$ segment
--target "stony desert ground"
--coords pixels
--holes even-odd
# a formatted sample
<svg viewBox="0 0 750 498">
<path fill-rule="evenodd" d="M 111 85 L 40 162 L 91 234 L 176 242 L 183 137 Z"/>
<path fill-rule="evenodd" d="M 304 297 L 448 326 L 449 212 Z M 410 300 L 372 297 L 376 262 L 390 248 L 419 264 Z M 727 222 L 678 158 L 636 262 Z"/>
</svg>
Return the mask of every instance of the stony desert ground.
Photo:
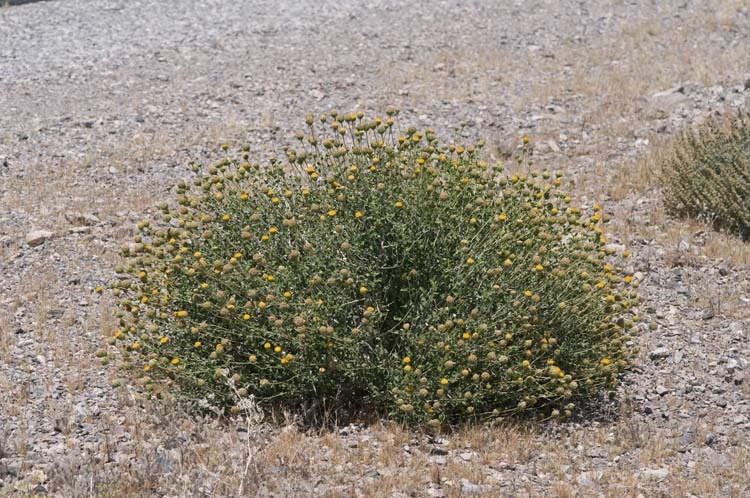
<svg viewBox="0 0 750 498">
<path fill-rule="evenodd" d="M 671 219 L 660 206 L 658 159 L 679 130 L 750 104 L 750 7 L 744 0 L 584 1 L 560 0 L 399 2 L 395 1 L 53 0 L 0 8 L 0 496 L 119 497 L 133 496 L 418 497 L 496 496 L 501 497 L 741 497 L 750 495 L 750 345 L 750 246 L 693 221 Z M 389 103 L 402 108 L 401 122 L 434 128 L 444 137 L 486 137 L 491 159 L 510 157 L 524 134 L 531 137 L 535 164 L 566 171 L 566 186 L 580 206 L 600 202 L 611 217 L 608 239 L 631 249 L 633 270 L 641 284 L 643 326 L 636 339 L 638 366 L 625 375 L 615 402 L 589 407 L 582 417 L 560 424 L 460 428 L 434 439 L 389 423 L 359 424 L 304 432 L 288 421 L 215 420 L 191 416 L 173 401 L 145 402 L 134 394 L 114 364 L 102 365 L 96 355 L 114 330 L 110 298 L 93 290 L 112 279 L 120 245 L 133 235 L 135 222 L 153 210 L 179 179 L 189 177 L 188 161 L 211 161 L 221 143 L 247 143 L 260 160 L 275 151 L 303 124 L 304 113 L 336 109 L 382 112 Z"/>
</svg>

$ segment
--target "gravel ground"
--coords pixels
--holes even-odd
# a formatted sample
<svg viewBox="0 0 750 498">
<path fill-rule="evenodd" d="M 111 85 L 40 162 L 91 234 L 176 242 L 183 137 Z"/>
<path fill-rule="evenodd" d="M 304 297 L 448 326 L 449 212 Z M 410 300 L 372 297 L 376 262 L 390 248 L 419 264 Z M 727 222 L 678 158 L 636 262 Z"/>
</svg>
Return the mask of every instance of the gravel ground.
<svg viewBox="0 0 750 498">
<path fill-rule="evenodd" d="M 748 248 L 737 240 L 665 218 L 642 165 L 650 150 L 681 127 L 746 104 L 750 95 L 750 11 L 739 1 L 588 2 L 558 1 L 313 2 L 189 0 L 55 0 L 0 9 L 0 286 L 0 496 L 100 496 L 103 483 L 111 487 L 109 496 L 214 496 L 250 494 L 272 496 L 747 496 L 750 434 Z M 609 238 L 633 249 L 633 269 L 641 283 L 644 317 L 656 325 L 637 338 L 639 366 L 625 377 L 617 413 L 596 422 L 574 422 L 522 439 L 533 451 L 499 449 L 495 436 L 485 436 L 486 448 L 467 449 L 466 436 L 452 435 L 432 444 L 389 427 L 351 427 L 325 436 L 281 434 L 264 438 L 265 452 L 255 464 L 257 487 L 221 488 L 221 473 L 208 464 L 184 468 L 177 457 L 210 439 L 215 426 L 172 420 L 168 407 L 142 406 L 127 389 L 111 387 L 117 369 L 101 365 L 95 354 L 113 328 L 106 301 L 92 292 L 111 278 L 118 247 L 133 233 L 133 224 L 188 173 L 187 162 L 216 157 L 219 142 L 246 143 L 262 158 L 289 138 L 307 111 L 363 109 L 382 112 L 389 103 L 401 106 L 403 123 L 434 127 L 444 135 L 487 136 L 495 159 L 509 156 L 522 135 L 531 135 L 536 161 L 567 170 L 578 203 L 604 202 L 621 236 Z M 308 453 L 304 465 L 280 458 L 284 437 Z M 251 438 L 232 436 L 221 450 L 242 455 Z M 153 484 L 128 488 L 114 485 L 129 480 Z M 493 450 L 505 456 L 505 463 L 492 462 Z"/>
</svg>

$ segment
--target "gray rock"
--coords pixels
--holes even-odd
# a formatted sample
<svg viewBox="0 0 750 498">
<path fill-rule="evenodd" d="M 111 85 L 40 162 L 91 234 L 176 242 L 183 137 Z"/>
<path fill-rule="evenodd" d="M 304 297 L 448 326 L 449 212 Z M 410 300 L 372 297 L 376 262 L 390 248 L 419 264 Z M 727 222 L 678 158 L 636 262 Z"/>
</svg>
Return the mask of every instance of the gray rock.
<svg viewBox="0 0 750 498">
<path fill-rule="evenodd" d="M 478 485 L 471 482 L 465 479 L 461 479 L 461 489 L 463 494 L 477 494 L 483 492 L 483 486 Z"/>
<path fill-rule="evenodd" d="M 439 487 L 431 487 L 427 489 L 427 496 L 431 498 L 443 498 L 445 495 L 444 491 Z"/>
<path fill-rule="evenodd" d="M 83 213 L 77 213 L 74 212 L 70 213 L 65 213 L 65 219 L 72 225 L 78 227 L 83 227 L 87 226 L 89 227 L 97 225 L 100 223 L 100 219 L 96 215 Z"/>
<path fill-rule="evenodd" d="M 738 367 L 739 365 L 736 359 L 731 358 L 727 361 L 726 365 L 726 369 L 729 374 L 733 374 Z"/>
<path fill-rule="evenodd" d="M 35 247 L 43 244 L 49 239 L 54 236 L 54 232 L 46 230 L 33 230 L 27 234 L 25 239 L 27 244 L 31 247 Z"/>
<path fill-rule="evenodd" d="M 668 477 L 671 471 L 667 468 L 657 468 L 655 469 L 647 469 L 641 472 L 642 476 L 648 479 L 657 481 L 658 482 L 662 481 Z"/>
<path fill-rule="evenodd" d="M 651 360 L 658 360 L 666 358 L 670 356 L 672 352 L 668 348 L 660 347 L 650 351 L 648 355 Z"/>
</svg>

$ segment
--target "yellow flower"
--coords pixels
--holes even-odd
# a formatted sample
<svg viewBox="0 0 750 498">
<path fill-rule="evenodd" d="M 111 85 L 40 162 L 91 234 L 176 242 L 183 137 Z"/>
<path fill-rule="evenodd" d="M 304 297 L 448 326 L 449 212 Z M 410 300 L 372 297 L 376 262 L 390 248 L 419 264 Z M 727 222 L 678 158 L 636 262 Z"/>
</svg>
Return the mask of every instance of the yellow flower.
<svg viewBox="0 0 750 498">
<path fill-rule="evenodd" d="M 243 200 L 247 200 L 248 196 L 248 193 L 246 192 L 242 192 L 240 195 L 240 199 Z"/>
<path fill-rule="evenodd" d="M 264 347 L 265 349 L 269 349 L 271 348 L 271 344 L 269 342 L 265 342 L 267 343 L 264 343 Z"/>
<path fill-rule="evenodd" d="M 402 361 L 405 364 L 409 364 L 411 362 L 411 358 L 408 356 L 407 356 L 403 358 Z"/>
<path fill-rule="evenodd" d="M 288 299 L 292 297 L 292 293 L 289 291 L 285 291 L 283 294 L 284 297 Z"/>
<path fill-rule="evenodd" d="M 524 296 L 528 297 L 532 297 L 533 293 L 529 290 L 525 290 L 527 291 L 524 291 Z"/>
<path fill-rule="evenodd" d="M 399 208 L 403 207 L 403 203 L 400 201 L 396 201 L 398 202 L 395 202 L 394 206 L 398 208 Z"/>
<path fill-rule="evenodd" d="M 328 212 L 328 214 L 330 217 L 334 217 L 336 215 L 336 211 L 332 209 L 331 208 Z"/>
<path fill-rule="evenodd" d="M 103 292 L 103 288 L 101 286 L 97 286 L 95 289 L 95 292 L 101 294 Z"/>
<path fill-rule="evenodd" d="M 279 198 L 277 197 L 273 197 L 272 199 L 272 203 L 274 204 L 278 204 L 279 202 Z"/>
<path fill-rule="evenodd" d="M 131 344 L 131 348 L 134 349 L 139 349 L 140 347 L 140 343 L 136 341 Z"/>
<path fill-rule="evenodd" d="M 160 339 L 160 343 L 163 344 L 167 343 L 168 342 L 168 338 L 163 336 Z"/>
<path fill-rule="evenodd" d="M 600 360 L 600 363 L 605 366 L 610 364 L 610 360 L 608 358 L 604 358 Z"/>
<path fill-rule="evenodd" d="M 368 290 L 366 287 L 362 286 L 363 287 L 360 287 L 359 291 L 361 294 L 365 294 Z"/>
<path fill-rule="evenodd" d="M 443 385 L 447 385 L 449 382 L 447 378 L 442 378 L 440 382 L 442 386 Z"/>
<path fill-rule="evenodd" d="M 244 313 L 242 317 L 243 319 L 244 320 L 248 320 L 250 319 L 250 315 L 246 313 L 245 314 Z"/>
<path fill-rule="evenodd" d="M 538 263 L 535 267 L 535 270 L 538 271 L 542 271 L 544 269 L 543 265 L 539 264 Z"/>
<path fill-rule="evenodd" d="M 526 135 L 524 135 L 522 140 L 524 144 L 528 144 L 530 140 L 528 136 Z"/>
<path fill-rule="evenodd" d="M 229 221 L 230 217 L 230 215 L 228 214 L 226 214 L 222 216 L 222 220 L 225 221 Z"/>
<path fill-rule="evenodd" d="M 200 348 L 202 344 L 200 341 L 196 341 L 194 344 L 195 349 L 196 348 Z"/>
<path fill-rule="evenodd" d="M 465 339 L 470 339 L 471 337 L 471 336 L 468 332 L 464 332 L 462 335 L 462 338 Z"/>
<path fill-rule="evenodd" d="M 187 312 L 183 310 L 178 310 L 180 311 L 175 312 L 175 316 L 178 317 L 183 317 L 187 316 Z"/>
<path fill-rule="evenodd" d="M 267 234 L 263 234 L 261 237 L 262 242 L 263 241 L 265 241 L 269 240 L 269 236 Z"/>
<path fill-rule="evenodd" d="M 512 260 L 508 258 L 507 257 L 504 261 L 504 266 L 511 266 L 512 264 Z"/>
<path fill-rule="evenodd" d="M 264 301 L 260 301 L 257 306 L 258 306 L 259 309 L 264 309 L 266 307 L 266 303 Z"/>
<path fill-rule="evenodd" d="M 278 353 L 282 351 L 282 350 L 281 346 L 278 346 L 278 345 L 274 347 L 274 352 Z"/>
<path fill-rule="evenodd" d="M 467 259 L 466 263 L 469 265 L 471 265 L 475 263 L 475 260 L 471 257 Z"/>
<path fill-rule="evenodd" d="M 149 364 L 145 364 L 143 368 L 144 372 L 149 372 L 151 370 L 151 366 Z"/>
<path fill-rule="evenodd" d="M 462 371 L 462 375 L 467 376 L 468 376 L 470 372 L 469 371 L 468 369 L 463 369 Z"/>
<path fill-rule="evenodd" d="M 633 278 L 633 277 L 629 275 L 624 278 L 624 282 L 628 284 L 632 282 Z"/>
<path fill-rule="evenodd" d="M 278 229 L 274 226 L 273 226 L 269 228 L 269 232 L 270 234 L 274 234 L 278 232 Z"/>
<path fill-rule="evenodd" d="M 354 214 L 355 218 L 361 218 L 363 215 L 364 214 L 360 211 L 356 211 Z"/>
<path fill-rule="evenodd" d="M 507 220 L 507 216 L 504 214 L 498 214 L 497 217 L 498 221 L 503 221 Z"/>
<path fill-rule="evenodd" d="M 179 358 L 174 358 L 171 360 L 171 364 L 175 365 L 179 364 L 180 361 Z"/>
<path fill-rule="evenodd" d="M 248 357 L 248 361 L 251 363 L 255 363 L 257 360 L 257 356 L 255 355 L 251 355 Z"/>
</svg>

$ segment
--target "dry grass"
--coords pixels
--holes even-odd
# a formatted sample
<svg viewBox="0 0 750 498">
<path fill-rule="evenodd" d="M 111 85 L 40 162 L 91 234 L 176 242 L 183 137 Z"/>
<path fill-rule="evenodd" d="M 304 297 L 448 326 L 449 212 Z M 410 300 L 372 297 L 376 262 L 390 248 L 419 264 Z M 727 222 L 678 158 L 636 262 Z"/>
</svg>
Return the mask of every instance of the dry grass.
<svg viewBox="0 0 750 498">
<path fill-rule="evenodd" d="M 696 454 L 690 467 L 685 468 L 677 454 L 679 434 L 656 432 L 647 424 L 624 417 L 615 423 L 561 431 L 556 437 L 521 425 L 489 429 L 464 429 L 447 435 L 449 456 L 444 464 L 428 454 L 432 445 L 427 438 L 388 424 L 374 426 L 358 436 L 343 436 L 337 431 L 302 432 L 293 426 L 251 426 L 248 430 L 242 419 L 218 422 L 191 418 L 169 405 L 126 406 L 125 424 L 135 435 L 134 445 L 138 458 L 126 467 L 121 462 L 107 461 L 107 442 L 84 463 L 86 475 L 79 475 L 72 463 L 59 462 L 49 484 L 65 491 L 65 496 L 196 496 L 201 491 L 211 496 L 240 496 L 252 490 L 262 496 L 347 496 L 388 497 L 400 492 L 407 496 L 423 496 L 427 487 L 440 487 L 447 497 L 466 496 L 462 486 L 467 482 L 480 486 L 485 496 L 515 495 L 532 496 L 602 496 L 593 486 L 597 485 L 609 497 L 633 496 L 659 487 L 670 490 L 671 496 L 715 496 L 717 489 L 724 489 L 723 496 L 740 498 L 746 490 L 745 474 L 750 468 L 750 458 L 745 447 L 725 452 L 726 458 L 718 462 L 714 450 Z M 668 469 L 662 483 L 643 481 L 643 469 Z M 698 440 L 714 430 L 709 423 L 695 425 Z M 168 449 L 188 433 L 189 441 Z"/>
</svg>

